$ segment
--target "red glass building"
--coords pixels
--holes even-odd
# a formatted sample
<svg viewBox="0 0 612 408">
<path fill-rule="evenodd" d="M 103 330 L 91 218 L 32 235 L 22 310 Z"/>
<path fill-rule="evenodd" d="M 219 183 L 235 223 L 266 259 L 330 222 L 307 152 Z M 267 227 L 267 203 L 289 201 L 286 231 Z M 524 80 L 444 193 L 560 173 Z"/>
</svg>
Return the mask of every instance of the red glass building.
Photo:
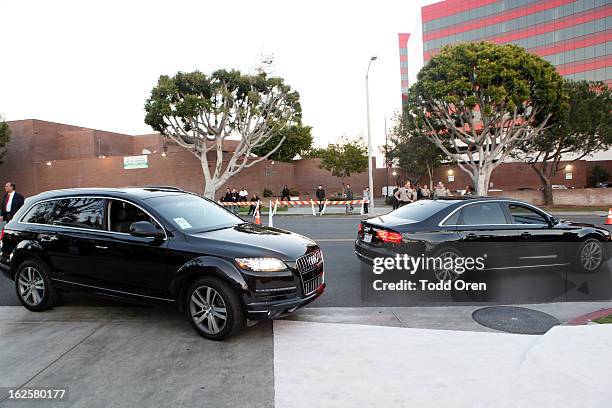
<svg viewBox="0 0 612 408">
<path fill-rule="evenodd" d="M 444 45 L 472 41 L 488 41 L 501 44 L 510 43 L 519 45 L 551 62 L 562 76 L 575 80 L 602 80 L 612 86 L 612 0 L 447 0 L 421 7 L 423 50 L 423 58 L 425 63 L 441 49 Z"/>
</svg>

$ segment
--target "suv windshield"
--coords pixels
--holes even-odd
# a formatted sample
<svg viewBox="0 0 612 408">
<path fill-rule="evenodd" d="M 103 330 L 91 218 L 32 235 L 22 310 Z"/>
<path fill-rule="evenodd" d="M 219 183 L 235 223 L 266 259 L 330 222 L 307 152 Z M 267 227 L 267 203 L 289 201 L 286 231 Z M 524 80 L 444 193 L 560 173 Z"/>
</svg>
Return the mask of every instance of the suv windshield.
<svg viewBox="0 0 612 408">
<path fill-rule="evenodd" d="M 243 220 L 218 205 L 198 196 L 190 194 L 180 194 L 178 195 L 169 195 L 147 199 L 147 202 L 166 219 L 185 232 L 192 232 L 202 230 L 212 230 L 231 226 L 243 223 Z"/>
<path fill-rule="evenodd" d="M 428 218 L 450 205 L 450 203 L 436 200 L 421 200 L 416 202 L 404 205 L 390 214 L 396 217 L 408 220 L 411 220 L 419 222 Z"/>
</svg>

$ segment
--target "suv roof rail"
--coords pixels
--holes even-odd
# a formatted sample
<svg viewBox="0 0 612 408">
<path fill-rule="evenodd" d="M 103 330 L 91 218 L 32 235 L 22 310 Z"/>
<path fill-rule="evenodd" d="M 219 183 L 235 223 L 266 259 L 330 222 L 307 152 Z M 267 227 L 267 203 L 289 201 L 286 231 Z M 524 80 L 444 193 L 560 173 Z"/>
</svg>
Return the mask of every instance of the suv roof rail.
<svg viewBox="0 0 612 408">
<path fill-rule="evenodd" d="M 181 188 L 173 186 L 153 185 L 147 185 L 145 186 L 130 186 L 125 188 L 140 188 L 148 190 L 158 190 L 177 191 L 185 191 Z"/>
</svg>

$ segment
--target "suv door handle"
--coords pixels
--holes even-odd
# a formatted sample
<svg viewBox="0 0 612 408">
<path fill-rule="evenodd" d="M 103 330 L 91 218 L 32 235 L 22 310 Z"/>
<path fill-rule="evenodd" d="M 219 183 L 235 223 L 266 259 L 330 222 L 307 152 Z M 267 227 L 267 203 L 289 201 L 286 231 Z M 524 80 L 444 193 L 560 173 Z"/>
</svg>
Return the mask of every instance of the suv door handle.
<svg viewBox="0 0 612 408">
<path fill-rule="evenodd" d="M 96 245 L 95 244 L 95 248 L 102 250 L 107 250 L 108 248 L 108 246 Z"/>
<path fill-rule="evenodd" d="M 473 233 L 469 233 L 465 235 L 465 238 L 469 239 L 473 239 L 477 238 L 477 234 Z"/>
<path fill-rule="evenodd" d="M 521 235 L 524 238 L 528 238 L 532 236 L 533 235 L 529 232 L 525 231 L 526 232 L 522 232 Z"/>
<path fill-rule="evenodd" d="M 41 242 L 50 242 L 58 240 L 58 238 L 57 237 L 53 235 L 42 234 L 38 236 Z"/>
</svg>

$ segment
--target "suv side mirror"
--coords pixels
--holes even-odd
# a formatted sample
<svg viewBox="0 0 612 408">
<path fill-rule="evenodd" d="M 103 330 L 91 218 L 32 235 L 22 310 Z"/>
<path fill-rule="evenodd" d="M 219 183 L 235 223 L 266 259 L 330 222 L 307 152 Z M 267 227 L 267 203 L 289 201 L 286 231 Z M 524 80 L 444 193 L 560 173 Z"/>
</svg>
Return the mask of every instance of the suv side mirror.
<svg viewBox="0 0 612 408">
<path fill-rule="evenodd" d="M 147 221 L 140 221 L 130 224 L 130 235 L 138 237 L 152 238 L 156 238 L 156 239 L 165 237 L 163 231 L 157 228 L 151 223 Z"/>
</svg>

